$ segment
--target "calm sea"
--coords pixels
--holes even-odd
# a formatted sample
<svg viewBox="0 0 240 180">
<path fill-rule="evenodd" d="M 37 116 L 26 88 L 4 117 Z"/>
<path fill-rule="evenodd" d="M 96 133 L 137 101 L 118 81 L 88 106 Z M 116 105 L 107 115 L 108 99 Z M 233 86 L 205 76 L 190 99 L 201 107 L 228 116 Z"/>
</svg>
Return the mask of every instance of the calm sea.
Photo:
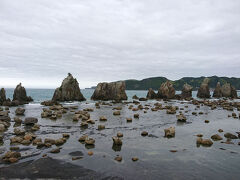
<svg viewBox="0 0 240 180">
<path fill-rule="evenodd" d="M 35 103 L 37 103 L 41 102 L 45 100 L 50 100 L 52 97 L 54 93 L 54 89 L 26 89 L 27 93 L 27 95 L 32 97 L 33 98 Z M 126 90 L 127 96 L 128 96 L 128 100 L 132 100 L 132 97 L 133 95 L 137 95 L 139 97 L 146 97 L 148 91 L 146 90 Z M 82 89 L 81 91 L 84 97 L 89 101 L 94 91 L 94 89 Z M 6 94 L 7 98 L 8 98 L 12 99 L 14 90 L 13 88 L 6 88 Z M 193 91 L 192 94 L 195 99 L 196 97 L 197 91 Z M 176 94 L 180 94 L 182 92 L 180 91 L 176 91 Z M 240 91 L 238 91 L 238 96 L 240 96 Z M 212 91 L 211 94 L 212 96 Z"/>
</svg>

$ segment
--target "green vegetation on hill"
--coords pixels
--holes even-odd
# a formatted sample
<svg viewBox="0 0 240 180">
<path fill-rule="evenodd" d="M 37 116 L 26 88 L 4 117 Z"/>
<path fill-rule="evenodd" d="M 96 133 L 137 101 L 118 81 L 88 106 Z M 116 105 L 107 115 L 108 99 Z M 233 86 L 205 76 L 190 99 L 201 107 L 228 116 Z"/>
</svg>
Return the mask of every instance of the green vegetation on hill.
<svg viewBox="0 0 240 180">
<path fill-rule="evenodd" d="M 129 90 L 148 90 L 150 88 L 157 90 L 164 81 L 165 83 L 168 79 L 164 77 L 152 77 L 154 78 L 149 78 L 138 81 L 139 80 L 127 80 L 125 81 L 126 85 L 126 89 Z"/>
<path fill-rule="evenodd" d="M 164 77 L 151 77 L 153 78 L 148 78 L 141 80 L 125 80 L 127 90 L 147 90 L 150 88 L 155 89 L 153 90 L 158 90 L 160 86 L 162 83 L 167 81 L 168 79 Z M 172 81 L 173 84 L 175 89 L 177 90 L 181 90 L 184 84 L 187 83 L 194 87 L 192 88 L 195 90 L 200 86 L 202 82 L 205 77 L 185 77 L 178 80 Z M 236 89 L 240 89 L 240 78 L 230 77 L 232 78 L 224 77 L 210 76 L 212 77 L 207 77 L 211 80 L 210 81 L 209 87 L 213 89 L 216 87 L 217 82 L 220 82 L 221 84 L 222 85 L 226 83 L 229 83 L 233 85 Z"/>
</svg>

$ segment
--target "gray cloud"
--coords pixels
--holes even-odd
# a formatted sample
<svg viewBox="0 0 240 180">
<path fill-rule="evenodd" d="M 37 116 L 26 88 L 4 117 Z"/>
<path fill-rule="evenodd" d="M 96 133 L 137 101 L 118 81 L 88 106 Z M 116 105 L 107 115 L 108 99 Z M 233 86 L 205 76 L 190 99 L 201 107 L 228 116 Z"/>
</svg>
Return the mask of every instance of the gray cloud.
<svg viewBox="0 0 240 180">
<path fill-rule="evenodd" d="M 233 0 L 184 0 L 180 1 L 176 0 L 89 0 L 33 0 L 0 0 L 0 86 L 12 87 L 21 81 L 27 87 L 57 87 L 69 71 L 77 77 L 81 88 L 90 86 L 102 81 L 112 81 L 133 78 L 138 79 L 155 76 L 165 76 L 171 79 L 176 79 L 186 76 L 200 76 L 205 75 L 234 76 L 239 77 L 240 59 L 240 2 Z"/>
</svg>

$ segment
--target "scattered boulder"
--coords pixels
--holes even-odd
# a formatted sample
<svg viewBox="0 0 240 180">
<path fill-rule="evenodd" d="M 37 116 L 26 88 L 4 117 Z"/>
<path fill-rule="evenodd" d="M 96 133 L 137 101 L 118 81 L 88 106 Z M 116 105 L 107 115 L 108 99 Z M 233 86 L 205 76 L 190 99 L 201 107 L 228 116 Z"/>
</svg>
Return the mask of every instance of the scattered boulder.
<svg viewBox="0 0 240 180">
<path fill-rule="evenodd" d="M 221 98 L 222 96 L 222 91 L 221 87 L 220 82 L 218 82 L 214 91 L 213 96 L 213 97 L 217 98 Z"/>
<path fill-rule="evenodd" d="M 69 134 L 65 133 L 62 134 L 63 138 L 69 138 L 71 136 Z"/>
<path fill-rule="evenodd" d="M 132 118 L 126 118 L 127 123 L 128 122 L 132 122 Z"/>
<path fill-rule="evenodd" d="M 187 84 L 184 84 L 181 95 L 181 98 L 185 99 L 186 98 L 191 98 L 192 96 L 192 91 L 193 87 L 190 85 L 186 83 Z"/>
<path fill-rule="evenodd" d="M 134 118 L 139 119 L 139 114 L 134 114 Z"/>
<path fill-rule="evenodd" d="M 182 114 L 180 114 L 176 116 L 178 121 L 181 122 L 186 122 L 187 118 Z"/>
<path fill-rule="evenodd" d="M 143 136 L 147 136 L 148 134 L 148 132 L 146 131 L 144 131 L 140 134 Z"/>
<path fill-rule="evenodd" d="M 48 138 L 47 137 L 44 141 L 44 144 L 49 143 L 53 145 L 56 143 L 54 139 Z M 41 142 L 40 139 L 39 141 Z"/>
<path fill-rule="evenodd" d="M 60 87 L 56 89 L 52 98 L 52 101 L 61 101 L 59 102 L 68 101 L 82 101 L 86 100 L 83 96 L 80 90 L 78 81 L 74 78 L 73 78 L 72 74 L 68 73 L 68 75 L 63 81 Z"/>
<path fill-rule="evenodd" d="M 113 114 L 114 115 L 116 116 L 121 114 L 121 112 L 119 111 L 114 111 Z"/>
<path fill-rule="evenodd" d="M 104 116 L 100 116 L 99 120 L 102 121 L 107 121 L 107 118 Z"/>
<path fill-rule="evenodd" d="M 27 125 L 33 125 L 38 122 L 38 119 L 33 117 L 27 117 L 26 119 L 25 117 L 24 124 Z"/>
<path fill-rule="evenodd" d="M 209 85 L 210 80 L 207 78 L 205 78 L 202 83 L 199 89 L 198 90 L 197 97 L 200 98 L 210 98 L 210 94 Z"/>
<path fill-rule="evenodd" d="M 232 139 L 237 139 L 239 138 L 235 135 L 231 133 L 225 133 L 224 136 L 225 138 Z"/>
<path fill-rule="evenodd" d="M 60 148 L 56 148 L 54 149 L 53 149 L 49 152 L 54 153 L 59 153 L 60 152 Z"/>
<path fill-rule="evenodd" d="M 81 122 L 81 125 L 79 125 L 83 128 L 88 128 L 88 123 L 86 122 Z"/>
<path fill-rule="evenodd" d="M 215 134 L 211 136 L 211 139 L 215 141 L 218 141 L 223 139 L 220 135 L 216 134 Z"/>
<path fill-rule="evenodd" d="M 10 138 L 10 143 L 12 144 L 17 143 L 21 143 L 23 140 L 23 138 L 19 136 L 15 136 Z"/>
<path fill-rule="evenodd" d="M 93 155 L 93 152 L 92 151 L 88 151 L 88 155 L 91 156 Z"/>
<path fill-rule="evenodd" d="M 18 128 L 14 128 L 14 134 L 17 135 L 24 135 L 25 134 L 25 130 L 23 129 Z"/>
<path fill-rule="evenodd" d="M 95 140 L 92 138 L 87 137 L 85 140 L 85 144 L 88 145 L 94 145 L 95 144 Z"/>
<path fill-rule="evenodd" d="M 85 142 L 85 140 L 89 137 L 86 135 L 81 136 L 78 140 L 80 142 Z"/>
<path fill-rule="evenodd" d="M 112 137 L 114 145 L 122 145 L 122 140 L 118 137 Z"/>
<path fill-rule="evenodd" d="M 207 123 L 211 122 L 208 120 L 203 121 L 206 123 Z"/>
<path fill-rule="evenodd" d="M 132 160 L 133 161 L 138 161 L 138 158 L 137 157 L 133 157 Z"/>
<path fill-rule="evenodd" d="M 13 151 L 9 151 L 2 157 L 3 161 L 11 163 L 15 163 L 16 162 L 21 158 L 21 154 L 18 152 Z"/>
<path fill-rule="evenodd" d="M 12 151 L 18 151 L 20 148 L 17 146 L 11 146 L 9 149 Z"/>
<path fill-rule="evenodd" d="M 165 137 L 169 138 L 174 137 L 175 137 L 175 127 L 169 127 L 171 128 L 164 129 L 165 135 Z"/>
<path fill-rule="evenodd" d="M 7 100 L 3 102 L 3 106 L 17 106 L 25 103 L 22 102 L 17 101 L 19 100 L 14 100 L 12 101 L 8 98 Z"/>
<path fill-rule="evenodd" d="M 218 129 L 218 132 L 222 133 L 223 131 L 223 129 Z"/>
<path fill-rule="evenodd" d="M 40 103 L 42 104 L 40 105 L 49 106 L 59 105 L 60 104 L 56 101 L 51 100 L 47 100 Z"/>
<path fill-rule="evenodd" d="M 200 137 L 197 138 L 197 143 L 196 141 L 197 145 L 208 146 L 212 146 L 213 142 L 209 139 L 203 139 Z"/>
<path fill-rule="evenodd" d="M 195 136 L 199 137 L 203 137 L 203 134 L 198 134 Z"/>
<path fill-rule="evenodd" d="M 20 105 L 21 104 L 26 104 L 34 100 L 29 96 L 28 97 L 25 89 L 22 85 L 21 83 L 17 85 L 14 91 L 13 97 L 13 101 L 18 101 Z"/>
<path fill-rule="evenodd" d="M 140 100 L 138 101 L 147 101 L 147 98 L 142 97 L 138 99 Z"/>
<path fill-rule="evenodd" d="M 146 98 L 149 99 L 156 99 L 157 98 L 157 94 L 155 92 L 152 88 L 149 88 Z"/>
<path fill-rule="evenodd" d="M 116 155 L 115 160 L 121 162 L 122 161 L 122 157 L 121 156 L 117 156 Z"/>
<path fill-rule="evenodd" d="M 16 109 L 15 112 L 16 115 L 24 115 L 25 109 L 24 108 L 20 108 L 20 107 Z"/>
<path fill-rule="evenodd" d="M 159 98 L 173 99 L 175 96 L 175 90 L 171 82 L 169 81 L 164 82 L 166 83 L 162 83 L 158 91 L 157 96 Z"/>
<path fill-rule="evenodd" d="M 117 137 L 123 137 L 123 133 L 119 132 L 117 133 Z"/>
<path fill-rule="evenodd" d="M 98 130 L 102 130 L 105 129 L 105 125 L 98 125 Z"/>
<path fill-rule="evenodd" d="M 96 88 L 91 98 L 93 100 L 101 100 L 105 101 L 112 100 L 119 101 L 123 100 L 127 100 L 127 96 L 125 92 L 125 82 L 123 81 L 117 81 L 119 82 L 105 83 L 99 83 Z"/>
<path fill-rule="evenodd" d="M 60 138 L 55 140 L 55 144 L 56 146 L 60 146 L 64 144 L 66 141 L 66 139 L 64 138 Z"/>
<path fill-rule="evenodd" d="M 133 95 L 132 99 L 136 99 L 136 100 L 140 98 L 136 95 Z"/>
<path fill-rule="evenodd" d="M 36 131 L 40 129 L 40 125 L 38 124 L 34 124 L 32 128 L 31 126 L 31 130 L 33 131 Z"/>
</svg>

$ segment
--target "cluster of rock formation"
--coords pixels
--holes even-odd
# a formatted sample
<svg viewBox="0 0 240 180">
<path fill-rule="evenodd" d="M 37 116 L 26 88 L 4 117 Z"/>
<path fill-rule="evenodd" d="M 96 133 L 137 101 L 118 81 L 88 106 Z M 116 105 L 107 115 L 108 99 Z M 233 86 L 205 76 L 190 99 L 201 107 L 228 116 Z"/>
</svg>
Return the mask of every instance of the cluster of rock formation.
<svg viewBox="0 0 240 180">
<path fill-rule="evenodd" d="M 17 85 L 14 91 L 13 98 L 12 102 L 9 98 L 7 100 L 6 97 L 5 89 L 3 87 L 0 91 L 0 105 L 9 106 L 16 106 L 29 103 L 30 102 L 34 100 L 29 96 L 28 97 L 25 89 L 21 84 L 21 83 Z"/>
<path fill-rule="evenodd" d="M 147 99 L 171 99 L 175 98 L 175 90 L 171 82 L 169 81 L 164 82 L 166 83 L 162 83 L 157 93 L 155 93 L 155 92 L 151 87 L 148 91 L 147 95 Z"/>
<path fill-rule="evenodd" d="M 237 92 L 235 88 L 229 83 L 225 83 L 221 88 L 221 86 L 220 82 L 218 82 L 214 91 L 213 96 L 213 97 L 218 98 L 224 97 L 231 98 L 237 98 Z M 209 87 L 209 79 L 207 78 L 205 78 L 200 87 L 198 90 L 197 97 L 202 98 L 209 98 L 211 97 Z"/>
<path fill-rule="evenodd" d="M 150 88 L 147 94 L 147 99 L 187 99 L 192 98 L 192 93 L 193 87 L 190 85 L 186 83 L 183 87 L 182 92 L 180 95 L 176 95 L 175 92 L 175 90 L 172 83 L 169 81 L 164 82 L 166 83 L 162 83 L 159 89 L 157 94 L 155 93 L 153 89 Z M 235 88 L 229 83 L 226 83 L 221 87 L 220 83 L 217 83 L 216 89 L 214 90 L 213 97 L 220 98 L 220 97 L 237 98 L 237 92 Z M 209 87 L 209 79 L 207 78 L 205 78 L 199 88 L 197 93 L 197 97 L 200 98 L 209 98 L 211 97 Z"/>
<path fill-rule="evenodd" d="M 225 83 L 221 88 L 221 86 L 220 82 L 218 82 L 213 94 L 213 97 L 219 98 L 222 97 L 237 98 L 237 92 L 235 88 L 229 83 Z"/>
<path fill-rule="evenodd" d="M 55 90 L 52 100 L 42 102 L 42 105 L 50 106 L 59 104 L 57 102 L 70 101 L 82 101 L 86 100 L 82 94 L 80 90 L 78 81 L 68 72 L 68 75 L 63 81 L 60 87 Z M 104 101 L 113 100 L 118 102 L 122 100 L 127 100 L 127 96 L 125 90 L 126 89 L 124 81 L 117 81 L 119 82 L 105 83 L 99 83 L 90 99 L 95 100 L 102 100 Z M 133 99 L 145 100 L 150 99 L 187 99 L 192 98 L 192 93 L 193 87 L 187 83 L 183 85 L 182 93 L 178 95 L 175 94 L 175 90 L 172 83 L 169 81 L 165 81 L 167 82 L 162 83 L 157 93 L 151 88 L 149 90 L 146 98 L 138 98 L 137 96 L 133 96 Z M 0 91 L 0 105 L 11 106 L 16 106 L 21 104 L 25 104 L 34 100 L 29 96 L 27 96 L 25 88 L 20 83 L 14 90 L 13 100 L 6 99 L 6 94 L 3 88 Z M 219 98 L 222 97 L 237 98 L 237 92 L 235 88 L 228 83 L 225 84 L 221 87 L 220 83 L 217 83 L 216 89 L 214 90 L 213 97 Z M 198 90 L 197 95 L 198 98 L 210 98 L 209 79 L 205 78 L 202 83 Z"/>
<path fill-rule="evenodd" d="M 86 100 L 83 96 L 80 90 L 79 85 L 76 79 L 69 73 L 67 78 L 64 79 L 60 87 L 56 89 L 53 96 L 51 101 L 45 101 L 41 103 L 44 105 L 53 105 L 57 103 L 55 102 L 72 101 L 82 101 Z M 125 92 L 125 82 L 121 81 L 117 82 L 107 83 L 99 83 L 96 88 L 91 98 L 91 99 L 96 100 L 101 100 L 105 101 L 110 100 L 120 101 L 123 100 L 127 100 L 127 96 Z"/>
<path fill-rule="evenodd" d="M 82 94 L 79 87 L 78 81 L 74 78 L 73 77 L 70 73 L 68 73 L 68 77 L 65 78 L 62 83 L 60 87 L 56 89 L 52 98 L 53 101 L 84 101 L 85 99 Z"/>
<path fill-rule="evenodd" d="M 125 82 L 121 81 L 117 82 L 107 83 L 99 83 L 96 88 L 91 98 L 93 100 L 105 100 L 103 101 L 110 100 L 120 101 L 123 100 L 127 100 L 127 96 L 125 92 Z"/>
<path fill-rule="evenodd" d="M 150 88 L 148 91 L 147 95 L 147 99 L 173 99 L 178 98 L 178 97 L 182 99 L 191 98 L 192 96 L 192 91 L 193 87 L 187 84 L 184 84 L 182 91 L 183 92 L 179 95 L 176 95 L 175 92 L 175 90 L 172 83 L 169 81 L 164 82 L 166 83 L 162 83 L 158 91 L 158 93 L 155 93 L 153 89 Z"/>
</svg>

